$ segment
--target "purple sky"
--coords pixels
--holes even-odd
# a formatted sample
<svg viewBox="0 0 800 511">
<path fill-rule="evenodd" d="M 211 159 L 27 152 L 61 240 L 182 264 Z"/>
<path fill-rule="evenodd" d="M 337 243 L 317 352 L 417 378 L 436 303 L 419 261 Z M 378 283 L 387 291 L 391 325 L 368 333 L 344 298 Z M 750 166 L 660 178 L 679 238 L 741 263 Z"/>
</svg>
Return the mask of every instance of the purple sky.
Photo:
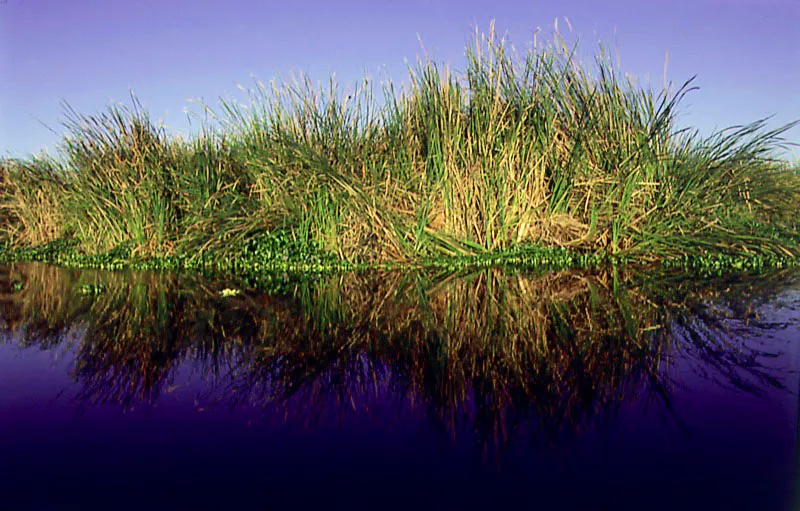
<svg viewBox="0 0 800 511">
<path fill-rule="evenodd" d="M 418 36 L 433 58 L 461 71 L 464 66 L 463 50 L 475 27 L 485 32 L 494 18 L 498 32 L 507 32 L 516 47 L 526 47 L 537 27 L 548 37 L 557 17 L 561 31 L 569 31 L 563 18 L 568 18 L 585 54 L 594 54 L 598 39 L 618 48 L 623 71 L 662 85 L 665 55 L 669 51 L 667 79 L 678 85 L 696 73 L 699 90 L 690 94 L 683 104 L 679 124 L 699 128 L 704 132 L 773 115 L 772 128 L 800 117 L 800 0 L 599 0 L 440 0 L 275 1 L 237 0 L 0 0 L 0 156 L 24 156 L 46 148 L 53 154 L 60 135 L 51 133 L 40 121 L 62 134 L 60 100 L 66 100 L 81 114 L 101 113 L 113 100 L 130 104 L 129 90 L 133 91 L 156 121 L 163 121 L 172 133 L 191 134 L 184 110 L 201 111 L 187 99 L 202 98 L 215 109 L 219 97 L 243 98 L 235 84 L 251 85 L 254 77 L 266 82 L 299 70 L 324 83 L 333 72 L 343 88 L 369 73 L 376 81 L 389 76 L 396 85 L 407 82 L 406 58 L 413 63 L 422 52 Z M 786 135 L 792 142 L 800 143 L 800 126 Z M 799 147 L 785 156 L 800 159 Z"/>
</svg>

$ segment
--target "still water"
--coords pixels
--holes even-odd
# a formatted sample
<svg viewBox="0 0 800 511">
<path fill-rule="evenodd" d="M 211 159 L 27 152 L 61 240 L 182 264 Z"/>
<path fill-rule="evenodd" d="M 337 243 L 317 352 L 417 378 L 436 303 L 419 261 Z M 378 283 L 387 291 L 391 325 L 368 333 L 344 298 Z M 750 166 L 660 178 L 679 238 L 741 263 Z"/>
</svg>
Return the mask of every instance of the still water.
<svg viewBox="0 0 800 511">
<path fill-rule="evenodd" d="M 655 270 L 542 273 L 493 269 L 468 275 L 373 273 L 300 280 L 278 277 L 257 283 L 190 276 L 77 271 L 42 265 L 20 264 L 0 267 L 0 510 L 169 509 L 381 508 L 422 509 L 580 509 L 799 510 L 800 272 L 787 270 L 753 277 L 701 278 Z"/>
</svg>

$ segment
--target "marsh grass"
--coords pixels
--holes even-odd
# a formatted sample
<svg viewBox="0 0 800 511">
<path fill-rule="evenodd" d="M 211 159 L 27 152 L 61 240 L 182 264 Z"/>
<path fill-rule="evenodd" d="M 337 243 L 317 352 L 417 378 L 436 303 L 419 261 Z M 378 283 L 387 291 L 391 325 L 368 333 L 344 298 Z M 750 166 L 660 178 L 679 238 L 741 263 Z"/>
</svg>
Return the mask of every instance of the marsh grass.
<svg viewBox="0 0 800 511">
<path fill-rule="evenodd" d="M 81 252 L 95 255 L 124 245 L 136 256 L 236 257 L 251 247 L 276 240 L 290 254 L 324 253 L 349 262 L 408 262 L 431 258 L 505 252 L 527 246 L 564 247 L 583 253 L 632 256 L 650 260 L 716 253 L 795 258 L 800 252 L 795 212 L 800 206 L 800 176 L 798 169 L 776 159 L 776 151 L 786 146 L 782 136 L 795 122 L 767 132 L 765 119 L 706 137 L 676 127 L 676 108 L 693 87 L 691 79 L 673 91 L 643 89 L 614 65 L 602 45 L 592 67 L 582 64 L 560 34 L 520 55 L 491 29 L 489 35 L 477 35 L 468 50 L 466 71 L 457 74 L 426 57 L 410 70 L 410 88 L 401 94 L 390 83 L 383 86 L 384 102 L 379 108 L 368 77 L 352 91 L 343 91 L 331 80 L 326 87 L 315 87 L 307 77 L 248 88 L 249 105 L 223 100 L 217 110 L 204 106 L 211 119 L 193 141 L 174 140 L 152 123 L 134 96 L 131 108 L 114 106 L 101 115 L 83 116 L 68 108 L 62 159 L 3 160 L 0 172 L 0 238 L 16 248 L 72 238 Z"/>
</svg>

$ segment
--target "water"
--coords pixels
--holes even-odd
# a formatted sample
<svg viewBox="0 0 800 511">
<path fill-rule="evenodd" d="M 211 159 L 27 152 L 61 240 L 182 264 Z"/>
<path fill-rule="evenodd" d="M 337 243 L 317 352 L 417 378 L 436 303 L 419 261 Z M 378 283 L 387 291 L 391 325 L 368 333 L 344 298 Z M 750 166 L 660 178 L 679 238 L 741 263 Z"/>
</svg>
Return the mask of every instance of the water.
<svg viewBox="0 0 800 511">
<path fill-rule="evenodd" d="M 255 291 L 249 283 L 182 276 L 69 271 L 48 266 L 19 264 L 0 268 L 0 510 L 55 509 L 264 509 L 282 506 L 367 508 L 690 509 L 800 510 L 798 428 L 800 273 L 785 271 L 752 278 L 702 279 L 655 271 L 537 274 L 531 272 L 490 270 L 466 276 L 378 273 L 296 281 L 282 278 L 260 283 L 267 290 Z"/>
</svg>

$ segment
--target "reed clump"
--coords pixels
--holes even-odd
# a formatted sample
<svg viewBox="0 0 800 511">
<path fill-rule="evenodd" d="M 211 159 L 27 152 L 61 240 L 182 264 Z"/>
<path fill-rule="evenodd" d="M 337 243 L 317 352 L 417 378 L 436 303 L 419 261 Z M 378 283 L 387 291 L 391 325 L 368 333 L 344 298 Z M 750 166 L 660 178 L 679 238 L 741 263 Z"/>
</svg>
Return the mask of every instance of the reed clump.
<svg viewBox="0 0 800 511">
<path fill-rule="evenodd" d="M 69 109 L 61 158 L 5 159 L 0 166 L 0 238 L 12 247 L 28 247 L 69 238 L 83 254 L 99 254 L 126 245 L 134 256 L 241 257 L 248 247 L 280 246 L 286 253 L 263 249 L 269 258 L 324 253 L 350 263 L 413 262 L 421 259 L 500 253 L 528 246 L 567 247 L 577 252 L 629 256 L 649 261 L 717 253 L 796 258 L 800 252 L 795 212 L 800 208 L 800 171 L 775 157 L 787 145 L 781 136 L 798 121 L 767 132 L 764 120 L 723 130 L 707 138 L 676 127 L 676 107 L 692 87 L 691 79 L 675 91 L 643 89 L 613 65 L 602 46 L 593 68 L 583 65 L 557 32 L 551 44 L 537 44 L 520 56 L 492 30 L 468 48 L 466 72 L 459 75 L 426 58 L 411 70 L 410 90 L 400 94 L 389 83 L 383 87 L 384 101 L 379 108 L 368 77 L 353 91 L 343 93 L 332 80 L 326 88 L 314 87 L 308 77 L 249 88 L 249 106 L 223 100 L 217 111 L 205 106 L 212 119 L 192 141 L 171 139 L 150 121 L 135 96 L 132 107 L 111 107 L 104 115 L 82 116 Z"/>
</svg>

